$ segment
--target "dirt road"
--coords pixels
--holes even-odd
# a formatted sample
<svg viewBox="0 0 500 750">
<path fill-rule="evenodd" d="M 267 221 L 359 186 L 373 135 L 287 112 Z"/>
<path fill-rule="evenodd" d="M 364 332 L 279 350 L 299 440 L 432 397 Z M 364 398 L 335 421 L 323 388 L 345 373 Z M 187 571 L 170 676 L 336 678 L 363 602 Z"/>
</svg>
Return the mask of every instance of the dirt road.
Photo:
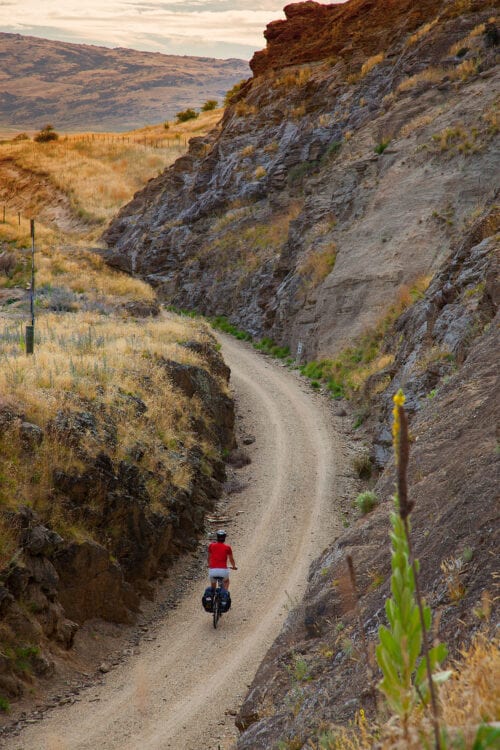
<svg viewBox="0 0 500 750">
<path fill-rule="evenodd" d="M 222 350 L 231 370 L 242 429 L 255 435 L 255 443 L 247 448 L 253 463 L 237 472 L 246 489 L 231 496 L 226 513 L 235 521 L 227 526 L 239 570 L 232 575 L 233 608 L 214 631 L 209 616 L 202 611 L 200 601 L 205 580 L 194 581 L 180 606 L 157 624 L 151 640 L 142 643 L 140 652 L 106 676 L 104 683 L 81 694 L 79 703 L 59 708 L 41 723 L 29 727 L 5 746 L 13 750 L 213 750 L 231 748 L 236 734 L 233 715 L 239 706 L 261 660 L 282 626 L 290 604 L 304 592 L 309 564 L 338 531 L 335 469 L 341 462 L 340 448 L 329 424 L 328 406 L 289 372 L 256 353 L 247 345 L 225 337 Z"/>
</svg>

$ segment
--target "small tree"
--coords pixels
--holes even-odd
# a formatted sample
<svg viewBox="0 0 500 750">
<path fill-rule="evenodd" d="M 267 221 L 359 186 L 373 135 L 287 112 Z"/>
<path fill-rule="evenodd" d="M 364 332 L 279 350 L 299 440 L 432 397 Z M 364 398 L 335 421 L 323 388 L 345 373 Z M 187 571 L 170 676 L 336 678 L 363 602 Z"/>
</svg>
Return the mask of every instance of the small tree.
<svg viewBox="0 0 500 750">
<path fill-rule="evenodd" d="M 199 116 L 197 112 L 191 108 L 186 109 L 186 110 L 178 112 L 176 116 L 179 123 L 187 121 L 191 119 L 195 119 Z"/>
<path fill-rule="evenodd" d="M 202 107 L 202 111 L 206 112 L 207 111 L 211 111 L 217 108 L 218 104 L 218 101 L 214 99 L 209 99 L 204 103 Z"/>
<path fill-rule="evenodd" d="M 47 124 L 35 135 L 34 139 L 36 142 L 43 143 L 58 140 L 59 136 L 51 124 Z"/>
</svg>

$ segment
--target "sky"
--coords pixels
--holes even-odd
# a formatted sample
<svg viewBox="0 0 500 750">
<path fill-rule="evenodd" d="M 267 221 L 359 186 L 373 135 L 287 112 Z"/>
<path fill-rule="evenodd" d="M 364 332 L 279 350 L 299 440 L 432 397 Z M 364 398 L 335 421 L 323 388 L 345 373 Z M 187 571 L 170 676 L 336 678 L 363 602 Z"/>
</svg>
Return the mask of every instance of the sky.
<svg viewBox="0 0 500 750">
<path fill-rule="evenodd" d="M 0 0 L 0 31 L 28 35 L 62 41 L 101 45 L 111 47 L 124 47 L 167 54 L 205 56 L 222 58 L 235 57 L 250 59 L 254 51 L 265 47 L 263 32 L 268 22 L 285 17 L 281 9 L 291 0 Z"/>
</svg>

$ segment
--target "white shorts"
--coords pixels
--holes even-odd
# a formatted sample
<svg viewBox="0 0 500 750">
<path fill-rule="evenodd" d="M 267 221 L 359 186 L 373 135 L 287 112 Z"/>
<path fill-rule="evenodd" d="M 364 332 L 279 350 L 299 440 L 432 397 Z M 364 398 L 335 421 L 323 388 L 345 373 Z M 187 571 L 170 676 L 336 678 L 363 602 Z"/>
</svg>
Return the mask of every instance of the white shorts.
<svg viewBox="0 0 500 750">
<path fill-rule="evenodd" d="M 229 577 L 229 571 L 226 567 L 226 569 L 218 568 L 212 568 L 210 569 L 209 570 L 209 577 L 211 582 L 215 582 L 215 578 L 217 577 L 221 577 L 224 579 L 228 579 Z"/>
</svg>

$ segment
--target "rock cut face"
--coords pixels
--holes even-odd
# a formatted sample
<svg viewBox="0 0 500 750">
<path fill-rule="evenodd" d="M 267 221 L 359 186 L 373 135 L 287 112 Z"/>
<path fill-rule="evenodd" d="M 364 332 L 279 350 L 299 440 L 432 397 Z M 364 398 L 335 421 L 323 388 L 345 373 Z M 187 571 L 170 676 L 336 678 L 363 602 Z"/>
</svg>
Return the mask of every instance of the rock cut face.
<svg viewBox="0 0 500 750">
<path fill-rule="evenodd" d="M 123 209 L 104 235 L 108 263 L 149 279 L 169 304 L 211 315 L 224 315 L 257 337 L 266 335 L 294 350 L 302 342 L 304 359 L 332 356 L 380 321 L 399 297 L 421 279 L 434 274 L 479 206 L 488 205 L 499 171 L 495 119 L 495 94 L 498 77 L 494 36 L 488 32 L 494 7 L 485 0 L 475 0 L 467 5 L 436 0 L 375 2 L 371 0 L 353 0 L 337 6 L 306 2 L 285 7 L 286 19 L 267 26 L 267 48 L 252 58 L 253 77 L 234 96 L 219 127 L 205 138 L 192 139 L 188 153 L 152 182 Z"/>
</svg>

